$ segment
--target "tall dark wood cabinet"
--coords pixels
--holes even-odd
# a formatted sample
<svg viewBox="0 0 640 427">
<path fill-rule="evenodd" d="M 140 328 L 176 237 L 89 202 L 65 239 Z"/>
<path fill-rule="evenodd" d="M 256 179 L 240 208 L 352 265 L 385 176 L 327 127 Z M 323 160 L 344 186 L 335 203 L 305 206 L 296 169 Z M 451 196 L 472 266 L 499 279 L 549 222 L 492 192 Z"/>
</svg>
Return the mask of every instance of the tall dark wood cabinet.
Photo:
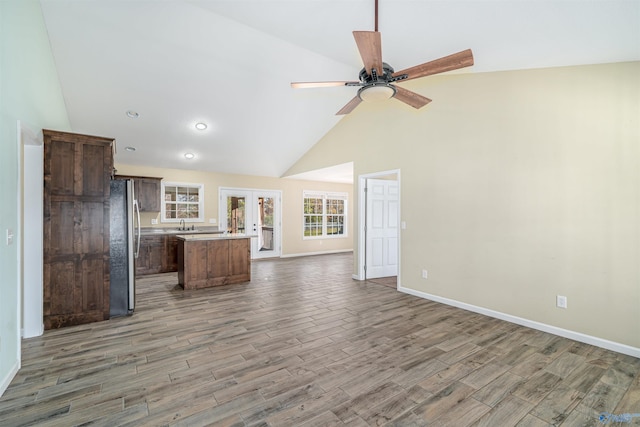
<svg viewBox="0 0 640 427">
<path fill-rule="evenodd" d="M 110 220 L 109 213 L 110 181 L 113 168 L 113 139 L 54 131 L 44 129 L 44 220 L 43 243 L 44 260 L 43 271 L 43 312 L 45 330 L 109 319 L 110 292 L 109 269 L 109 232 Z"/>
</svg>

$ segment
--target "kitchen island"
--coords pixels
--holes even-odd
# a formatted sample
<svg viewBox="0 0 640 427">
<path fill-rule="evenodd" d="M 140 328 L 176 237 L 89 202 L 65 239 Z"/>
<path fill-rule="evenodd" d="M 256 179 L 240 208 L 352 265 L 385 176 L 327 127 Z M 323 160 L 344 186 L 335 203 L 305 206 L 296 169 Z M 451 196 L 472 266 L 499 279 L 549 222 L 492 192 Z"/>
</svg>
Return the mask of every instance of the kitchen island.
<svg viewBox="0 0 640 427">
<path fill-rule="evenodd" d="M 178 245 L 178 282 L 185 289 L 197 289 L 222 285 L 246 282 L 251 280 L 251 245 L 250 239 L 257 236 L 242 234 L 187 234 L 176 236 Z"/>
<path fill-rule="evenodd" d="M 154 227 L 148 228 L 142 227 L 140 234 L 140 244 L 139 253 L 136 262 L 136 276 L 172 272 L 177 272 L 178 269 L 177 252 L 178 241 L 176 236 L 180 234 L 207 234 L 224 233 L 216 227 L 199 227 L 198 229 L 166 228 Z"/>
</svg>

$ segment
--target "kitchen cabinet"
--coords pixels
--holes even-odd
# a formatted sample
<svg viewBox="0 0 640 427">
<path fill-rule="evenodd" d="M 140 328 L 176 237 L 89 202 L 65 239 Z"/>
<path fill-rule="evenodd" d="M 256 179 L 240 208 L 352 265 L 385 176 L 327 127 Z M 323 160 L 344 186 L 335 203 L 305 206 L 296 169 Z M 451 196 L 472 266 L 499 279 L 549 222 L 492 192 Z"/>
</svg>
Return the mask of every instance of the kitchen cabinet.
<svg viewBox="0 0 640 427">
<path fill-rule="evenodd" d="M 177 237 L 178 243 L 178 282 L 185 289 L 195 289 L 246 282 L 251 280 L 250 238 L 245 235 L 240 236 L 228 235 L 210 234 L 208 235 L 181 235 Z"/>
<path fill-rule="evenodd" d="M 143 236 L 140 237 L 140 246 L 138 256 L 136 260 L 136 276 L 161 273 L 163 264 L 164 246 L 165 236 L 161 235 L 155 236 Z"/>
<path fill-rule="evenodd" d="M 161 211 L 161 184 L 162 178 L 148 177 L 121 175 L 117 175 L 116 178 L 121 179 L 131 179 L 134 184 L 134 194 L 141 212 L 157 212 Z"/>
<path fill-rule="evenodd" d="M 140 241 L 140 249 L 136 263 L 136 275 L 139 276 L 177 271 L 177 239 L 175 235 L 142 235 Z"/>
<path fill-rule="evenodd" d="M 43 130 L 44 141 L 43 238 L 43 321 L 45 329 L 50 329 L 105 320 L 110 318 L 110 255 L 109 251 L 110 225 L 110 181 L 113 168 L 113 139 L 48 130 Z"/>
</svg>

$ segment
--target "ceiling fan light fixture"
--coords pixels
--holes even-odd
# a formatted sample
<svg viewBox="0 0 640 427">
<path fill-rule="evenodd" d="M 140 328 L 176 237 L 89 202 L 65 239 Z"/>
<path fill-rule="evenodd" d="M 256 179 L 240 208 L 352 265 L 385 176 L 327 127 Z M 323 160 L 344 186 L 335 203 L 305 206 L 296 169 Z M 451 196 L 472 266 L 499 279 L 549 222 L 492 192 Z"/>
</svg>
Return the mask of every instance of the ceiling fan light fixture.
<svg viewBox="0 0 640 427">
<path fill-rule="evenodd" d="M 358 96 L 362 101 L 371 102 L 376 102 L 383 101 L 387 100 L 391 98 L 396 94 L 396 90 L 394 86 L 386 84 L 380 84 L 376 85 L 365 86 L 358 91 Z"/>
</svg>

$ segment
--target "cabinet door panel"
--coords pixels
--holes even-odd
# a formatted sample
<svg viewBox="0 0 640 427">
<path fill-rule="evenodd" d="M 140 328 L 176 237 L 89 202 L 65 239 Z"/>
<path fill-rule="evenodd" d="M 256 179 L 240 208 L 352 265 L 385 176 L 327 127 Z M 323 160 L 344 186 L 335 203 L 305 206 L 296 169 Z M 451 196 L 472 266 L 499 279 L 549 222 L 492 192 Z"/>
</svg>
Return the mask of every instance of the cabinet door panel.
<svg viewBox="0 0 640 427">
<path fill-rule="evenodd" d="M 81 234 L 80 239 L 82 243 L 81 252 L 93 254 L 97 253 L 101 254 L 105 252 L 105 242 L 107 245 L 109 241 L 104 238 L 105 234 L 105 225 L 109 223 L 109 218 L 105 222 L 104 202 L 83 202 L 81 208 L 81 223 L 80 230 Z M 108 235 L 108 227 L 106 233 Z M 108 246 L 106 249 L 108 251 Z"/>
<path fill-rule="evenodd" d="M 208 277 L 225 277 L 229 275 L 229 240 L 223 240 L 217 241 L 213 240 L 208 242 Z"/>
<path fill-rule="evenodd" d="M 74 253 L 75 203 L 72 201 L 58 201 L 50 203 L 50 215 L 48 219 L 45 215 L 44 224 L 47 229 L 45 234 L 49 234 L 48 243 L 48 250 L 45 250 L 45 254 L 51 257 Z"/>
<path fill-rule="evenodd" d="M 163 272 L 173 272 L 177 271 L 178 267 L 178 260 L 177 248 L 178 244 L 176 236 L 170 236 L 165 236 L 165 250 L 164 259 Z"/>
<path fill-rule="evenodd" d="M 137 188 L 137 197 L 139 202 L 140 210 L 143 211 L 159 212 L 161 209 L 160 192 L 161 194 L 161 181 L 158 179 L 141 178 L 136 180 Z"/>
<path fill-rule="evenodd" d="M 73 261 L 63 261 L 61 262 L 51 262 L 49 270 L 50 298 L 49 310 L 45 310 L 45 315 L 50 314 L 69 314 L 74 312 L 74 287 L 76 272 L 75 265 L 77 264 Z"/>
<path fill-rule="evenodd" d="M 229 273 L 231 276 L 244 275 L 250 270 L 250 254 L 249 239 L 239 239 L 235 240 L 229 240 Z"/>
<path fill-rule="evenodd" d="M 110 153 L 105 153 L 105 149 L 103 146 L 88 144 L 82 145 L 82 196 L 96 196 L 100 197 L 105 195 L 105 181 L 104 173 L 106 158 L 104 157 Z M 108 180 L 106 184 L 109 184 Z M 106 187 L 111 188 L 107 185 Z"/>
<path fill-rule="evenodd" d="M 81 281 L 76 288 L 76 295 L 73 296 L 77 298 L 76 302 L 81 308 L 81 312 L 101 311 L 104 303 L 104 288 L 103 284 L 105 280 L 104 267 L 104 261 L 101 259 L 85 259 L 82 263 L 82 271 Z"/>
<path fill-rule="evenodd" d="M 49 145 L 48 155 L 49 159 L 45 158 L 45 177 L 50 177 L 48 190 L 53 195 L 73 195 L 75 192 L 74 168 L 75 158 L 75 143 L 60 141 L 55 141 L 55 143 Z M 45 179 L 45 190 L 47 190 L 47 183 Z"/>
<path fill-rule="evenodd" d="M 153 274 L 160 273 L 162 270 L 163 259 L 164 253 L 164 240 L 162 236 L 153 236 L 148 239 L 148 269 L 149 273 Z"/>
<path fill-rule="evenodd" d="M 207 263 L 208 249 L 206 240 L 201 242 L 196 242 L 190 243 L 187 256 L 185 262 L 185 280 L 193 281 L 196 282 L 202 280 L 206 282 L 207 278 Z"/>
</svg>

